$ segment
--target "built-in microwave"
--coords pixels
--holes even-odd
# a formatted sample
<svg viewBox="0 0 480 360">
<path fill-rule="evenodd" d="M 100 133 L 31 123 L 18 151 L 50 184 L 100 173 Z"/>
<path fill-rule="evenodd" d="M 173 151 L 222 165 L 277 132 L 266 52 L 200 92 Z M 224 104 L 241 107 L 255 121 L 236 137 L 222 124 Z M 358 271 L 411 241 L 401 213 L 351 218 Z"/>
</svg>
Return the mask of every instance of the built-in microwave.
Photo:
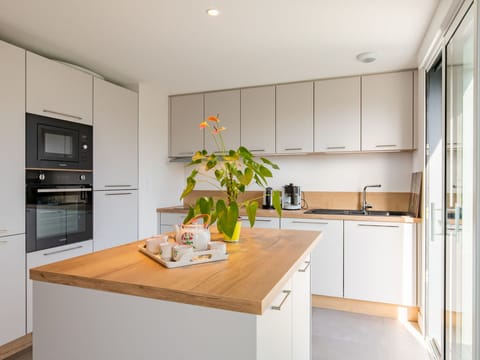
<svg viewBox="0 0 480 360">
<path fill-rule="evenodd" d="M 26 169 L 71 169 L 92 170 L 92 126 L 72 122 L 34 114 L 26 113 Z"/>
</svg>

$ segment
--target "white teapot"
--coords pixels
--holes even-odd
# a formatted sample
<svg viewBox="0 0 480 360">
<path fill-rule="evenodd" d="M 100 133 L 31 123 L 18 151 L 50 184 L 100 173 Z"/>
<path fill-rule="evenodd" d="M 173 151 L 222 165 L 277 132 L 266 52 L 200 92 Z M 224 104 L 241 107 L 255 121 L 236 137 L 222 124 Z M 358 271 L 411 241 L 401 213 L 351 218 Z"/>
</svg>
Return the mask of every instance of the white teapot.
<svg viewBox="0 0 480 360">
<path fill-rule="evenodd" d="M 210 233 L 208 227 L 207 229 L 208 223 L 209 215 L 202 214 L 196 216 L 190 220 L 187 224 L 183 224 L 175 225 L 176 233 L 176 242 L 183 245 L 192 245 L 195 251 L 200 251 L 208 249 L 208 244 L 210 241 Z M 205 224 L 191 224 L 201 217 L 208 217 L 204 223 Z"/>
</svg>

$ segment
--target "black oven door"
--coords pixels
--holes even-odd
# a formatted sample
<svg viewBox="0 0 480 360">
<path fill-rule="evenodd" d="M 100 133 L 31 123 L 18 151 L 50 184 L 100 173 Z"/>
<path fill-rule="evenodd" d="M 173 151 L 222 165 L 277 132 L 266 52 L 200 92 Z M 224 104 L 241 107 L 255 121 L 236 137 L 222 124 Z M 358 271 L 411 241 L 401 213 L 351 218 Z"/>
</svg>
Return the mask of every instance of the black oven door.
<svg viewBox="0 0 480 360">
<path fill-rule="evenodd" d="M 27 252 L 31 252 L 77 242 L 91 239 L 93 235 L 92 187 L 83 185 L 61 186 L 53 186 L 45 187 L 34 185 L 27 185 L 26 231 L 27 235 Z"/>
</svg>

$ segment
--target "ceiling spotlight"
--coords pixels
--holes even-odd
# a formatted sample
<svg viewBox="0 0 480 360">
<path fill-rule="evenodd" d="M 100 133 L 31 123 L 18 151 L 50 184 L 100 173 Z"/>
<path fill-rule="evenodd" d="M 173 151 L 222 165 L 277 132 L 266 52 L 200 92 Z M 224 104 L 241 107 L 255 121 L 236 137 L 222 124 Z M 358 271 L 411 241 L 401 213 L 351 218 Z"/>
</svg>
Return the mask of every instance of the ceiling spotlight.
<svg viewBox="0 0 480 360">
<path fill-rule="evenodd" d="M 220 13 L 221 12 L 217 9 L 211 8 L 213 9 L 209 9 L 206 11 L 209 16 L 218 16 Z"/>
<path fill-rule="evenodd" d="M 356 57 L 358 61 L 365 63 L 370 63 L 375 61 L 376 59 L 377 58 L 375 53 L 373 52 L 365 52 L 358 54 Z"/>
</svg>

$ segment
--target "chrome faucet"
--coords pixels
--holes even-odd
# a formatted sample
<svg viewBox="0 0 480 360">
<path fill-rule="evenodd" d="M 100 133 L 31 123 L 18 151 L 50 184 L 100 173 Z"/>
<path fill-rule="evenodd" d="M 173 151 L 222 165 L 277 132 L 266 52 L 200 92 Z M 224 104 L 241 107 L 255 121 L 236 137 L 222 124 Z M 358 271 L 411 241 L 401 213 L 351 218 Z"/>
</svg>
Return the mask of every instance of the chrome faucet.
<svg viewBox="0 0 480 360">
<path fill-rule="evenodd" d="M 372 207 L 372 205 L 367 203 L 366 196 L 366 190 L 371 187 L 380 188 L 381 186 L 381 184 L 378 184 L 374 185 L 368 185 L 364 186 L 363 190 L 362 199 L 362 207 L 361 209 L 364 214 L 367 214 L 367 209 L 373 208 Z"/>
</svg>

